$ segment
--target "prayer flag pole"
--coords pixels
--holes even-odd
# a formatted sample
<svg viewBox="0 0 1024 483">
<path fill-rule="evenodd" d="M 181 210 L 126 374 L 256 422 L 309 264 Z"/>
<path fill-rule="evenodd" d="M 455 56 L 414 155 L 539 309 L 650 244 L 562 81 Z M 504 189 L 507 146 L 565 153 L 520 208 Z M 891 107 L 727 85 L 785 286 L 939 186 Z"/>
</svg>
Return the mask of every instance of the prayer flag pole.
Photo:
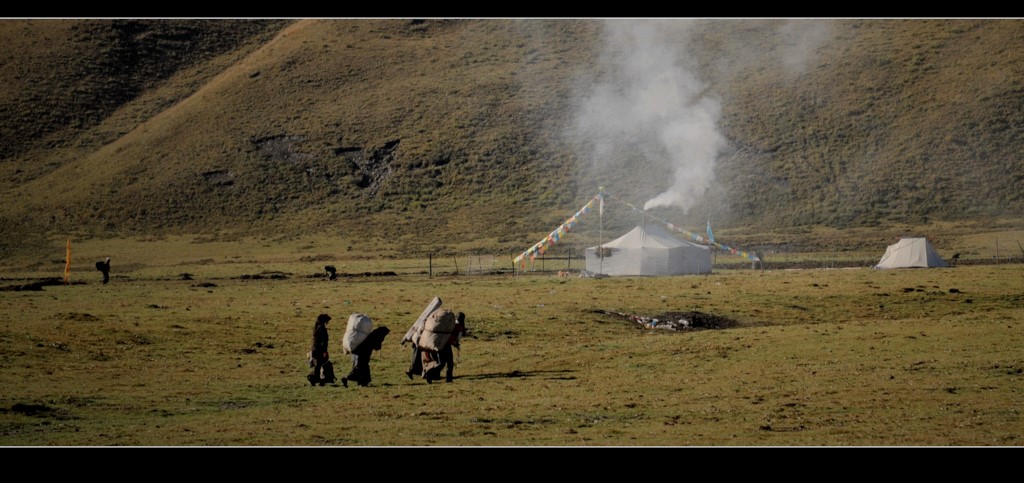
<svg viewBox="0 0 1024 483">
<path fill-rule="evenodd" d="M 600 202 L 599 209 L 599 244 L 598 248 L 599 264 L 599 273 L 603 274 L 603 261 L 604 257 L 603 242 L 603 222 L 604 200 L 604 187 L 599 187 Z"/>
</svg>

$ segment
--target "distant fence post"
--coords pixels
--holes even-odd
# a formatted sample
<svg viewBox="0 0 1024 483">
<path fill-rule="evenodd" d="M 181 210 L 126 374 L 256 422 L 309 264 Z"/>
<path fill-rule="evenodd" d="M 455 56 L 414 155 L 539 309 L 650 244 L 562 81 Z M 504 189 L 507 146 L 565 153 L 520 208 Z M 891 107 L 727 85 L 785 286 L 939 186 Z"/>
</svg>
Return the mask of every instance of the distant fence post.
<svg viewBox="0 0 1024 483">
<path fill-rule="evenodd" d="M 432 278 L 432 253 L 428 253 L 428 278 Z"/>
<path fill-rule="evenodd" d="M 567 271 L 571 270 L 571 265 L 572 251 L 571 246 L 569 249 L 568 247 L 568 252 L 567 267 Z"/>
</svg>

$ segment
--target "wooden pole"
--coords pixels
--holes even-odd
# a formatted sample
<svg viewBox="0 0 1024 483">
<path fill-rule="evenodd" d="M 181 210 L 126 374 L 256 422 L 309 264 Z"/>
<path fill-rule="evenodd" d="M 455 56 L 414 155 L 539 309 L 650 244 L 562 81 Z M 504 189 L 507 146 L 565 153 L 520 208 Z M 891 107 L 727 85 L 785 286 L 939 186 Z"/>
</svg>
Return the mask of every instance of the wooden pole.
<svg viewBox="0 0 1024 483">
<path fill-rule="evenodd" d="M 432 253 L 428 253 L 428 278 L 432 278 Z"/>
<path fill-rule="evenodd" d="M 69 284 L 70 275 L 71 255 L 71 247 L 70 240 L 68 237 L 67 241 L 66 254 L 66 262 L 64 272 L 64 280 L 65 286 Z"/>
<path fill-rule="evenodd" d="M 599 244 L 597 253 L 599 258 L 599 273 L 603 273 L 603 261 L 604 257 L 603 242 L 603 196 L 602 198 L 602 208 L 599 213 Z"/>
</svg>

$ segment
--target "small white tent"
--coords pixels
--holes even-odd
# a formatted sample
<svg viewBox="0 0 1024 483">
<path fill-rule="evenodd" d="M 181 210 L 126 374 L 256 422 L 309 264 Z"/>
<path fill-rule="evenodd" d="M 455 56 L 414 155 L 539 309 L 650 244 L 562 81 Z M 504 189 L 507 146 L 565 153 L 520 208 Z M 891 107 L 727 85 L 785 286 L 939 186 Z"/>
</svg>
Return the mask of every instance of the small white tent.
<svg viewBox="0 0 1024 483">
<path fill-rule="evenodd" d="M 903 238 L 895 244 L 888 246 L 880 261 L 875 267 L 880 269 L 897 268 L 909 268 L 918 267 L 922 268 L 947 267 L 948 265 L 936 252 L 926 238 Z"/>
<path fill-rule="evenodd" d="M 654 226 L 638 226 L 621 237 L 603 244 L 605 255 L 603 262 L 598 255 L 598 247 L 589 247 L 586 251 L 586 271 L 593 273 L 600 273 L 613 276 L 634 275 L 646 275 L 650 276 L 663 275 L 698 274 L 711 272 L 712 261 L 709 247 L 678 239 L 661 228 Z"/>
</svg>

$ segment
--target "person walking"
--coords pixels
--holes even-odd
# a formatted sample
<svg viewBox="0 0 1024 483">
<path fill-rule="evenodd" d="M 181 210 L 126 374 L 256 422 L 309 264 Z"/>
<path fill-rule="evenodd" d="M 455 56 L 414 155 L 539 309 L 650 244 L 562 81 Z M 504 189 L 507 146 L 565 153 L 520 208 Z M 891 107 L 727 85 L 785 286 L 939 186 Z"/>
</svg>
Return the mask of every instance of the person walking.
<svg viewBox="0 0 1024 483">
<path fill-rule="evenodd" d="M 461 338 L 466 333 L 465 318 L 465 314 L 461 312 L 457 312 L 455 328 L 446 342 L 438 352 L 430 351 L 428 356 L 436 364 L 429 364 L 432 368 L 424 373 L 424 378 L 429 383 L 440 378 L 442 368 L 446 373 L 445 382 L 452 382 L 453 378 L 454 360 L 452 347 L 460 349 Z"/>
<path fill-rule="evenodd" d="M 368 336 L 351 351 L 352 363 L 352 369 L 348 375 L 341 378 L 342 385 L 348 388 L 348 381 L 354 381 L 360 386 L 366 386 L 371 382 L 370 357 L 374 350 L 381 350 L 384 338 L 390 331 L 385 325 L 372 330 Z"/>
<path fill-rule="evenodd" d="M 418 318 L 404 336 L 400 342 L 402 346 L 409 342 L 412 344 L 412 353 L 410 365 L 408 369 L 405 373 L 410 380 L 414 379 L 414 375 L 422 375 L 423 369 L 420 349 L 418 343 L 420 337 L 427 317 L 441 306 L 442 302 L 440 298 L 435 296 L 430 302 Z"/>
<path fill-rule="evenodd" d="M 109 277 L 110 265 L 111 257 L 108 256 L 104 261 L 97 261 L 96 266 L 97 270 L 101 271 L 103 276 L 102 283 L 106 285 L 109 281 Z"/>
<path fill-rule="evenodd" d="M 334 383 L 334 378 L 332 365 L 329 361 L 328 347 L 329 343 L 329 337 L 327 325 L 331 318 L 328 314 L 323 313 L 319 315 L 314 325 L 313 338 L 310 353 L 313 368 L 307 376 L 307 379 L 313 387 L 317 385 L 323 386 L 327 383 Z M 327 366 L 331 369 L 325 372 L 325 366 Z"/>
</svg>

